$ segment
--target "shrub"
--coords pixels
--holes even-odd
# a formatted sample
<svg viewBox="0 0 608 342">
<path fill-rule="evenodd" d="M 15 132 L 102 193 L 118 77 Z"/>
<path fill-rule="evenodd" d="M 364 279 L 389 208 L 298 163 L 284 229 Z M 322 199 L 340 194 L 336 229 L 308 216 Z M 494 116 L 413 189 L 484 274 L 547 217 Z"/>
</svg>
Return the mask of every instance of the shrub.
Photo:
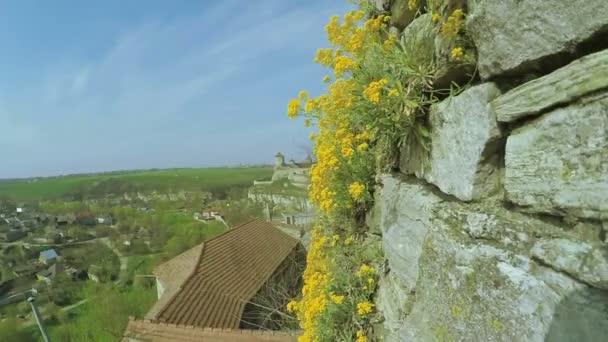
<svg viewBox="0 0 608 342">
<path fill-rule="evenodd" d="M 420 2 L 411 0 L 407 2 L 410 9 L 418 8 L 433 13 L 428 18 L 428 29 L 406 37 L 393 34 L 387 28 L 390 17 L 376 13 L 373 5 L 366 1 L 359 1 L 359 10 L 350 11 L 341 18 L 334 16 L 326 27 L 327 37 L 332 47 L 319 49 L 313 61 L 333 71 L 322 80 L 328 84 L 325 94 L 313 98 L 304 90 L 287 104 L 287 115 L 291 118 L 303 117 L 306 126 L 317 126 L 319 132 L 311 134 L 317 162 L 312 168 L 309 195 L 314 204 L 320 209 L 322 216 L 314 230 L 307 260 L 302 297 L 289 303 L 288 309 L 296 313 L 304 332 L 299 341 L 366 341 L 372 337 L 371 325 L 375 311 L 372 299 L 380 269 L 381 251 L 365 251 L 366 239 L 363 219 L 373 200 L 372 193 L 376 173 L 393 170 L 400 156 L 400 151 L 428 151 L 430 145 L 426 119 L 429 107 L 445 92 L 434 89 L 433 82 L 447 69 L 445 58 L 436 58 L 435 39 L 438 35 L 447 48 L 449 63 L 462 63 L 470 59 L 460 35 L 465 14 L 462 9 L 454 9 L 444 17 L 436 12 L 445 10 L 438 1 L 428 1 L 428 8 L 420 8 Z"/>
</svg>

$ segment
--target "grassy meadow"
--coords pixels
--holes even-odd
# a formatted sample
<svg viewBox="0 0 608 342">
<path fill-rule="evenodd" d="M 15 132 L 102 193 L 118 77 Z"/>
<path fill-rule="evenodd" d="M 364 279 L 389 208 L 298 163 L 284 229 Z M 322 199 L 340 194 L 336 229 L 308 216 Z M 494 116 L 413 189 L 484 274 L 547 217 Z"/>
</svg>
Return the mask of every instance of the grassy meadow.
<svg viewBox="0 0 608 342">
<path fill-rule="evenodd" d="M 241 168 L 203 168 L 116 172 L 100 174 L 93 174 L 14 180 L 0 180 L 0 198 L 7 198 L 15 200 L 26 200 L 55 199 L 72 196 L 79 193 L 84 193 L 92 195 L 103 195 L 111 193 L 118 193 L 138 191 L 210 191 L 250 185 L 253 180 L 272 176 L 272 169 L 268 167 L 243 167 Z"/>
</svg>

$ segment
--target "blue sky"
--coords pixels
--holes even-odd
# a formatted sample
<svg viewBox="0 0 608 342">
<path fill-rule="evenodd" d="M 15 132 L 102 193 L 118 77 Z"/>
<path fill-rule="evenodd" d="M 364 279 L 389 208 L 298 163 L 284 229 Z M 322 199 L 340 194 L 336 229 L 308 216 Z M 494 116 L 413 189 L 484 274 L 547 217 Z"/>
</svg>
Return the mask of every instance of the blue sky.
<svg viewBox="0 0 608 342">
<path fill-rule="evenodd" d="M 316 49 L 327 45 L 323 27 L 331 15 L 344 13 L 350 6 L 346 0 L 332 0 L 110 1 L 14 1 L 0 1 L 0 178 L 40 176 L 124 169 L 209 166 L 269 162 L 278 150 L 295 158 L 302 158 L 309 134 L 301 122 L 287 119 L 285 113 L 287 101 L 301 89 L 308 89 L 314 96 L 323 90 L 322 77 L 328 72 L 312 62 Z"/>
</svg>

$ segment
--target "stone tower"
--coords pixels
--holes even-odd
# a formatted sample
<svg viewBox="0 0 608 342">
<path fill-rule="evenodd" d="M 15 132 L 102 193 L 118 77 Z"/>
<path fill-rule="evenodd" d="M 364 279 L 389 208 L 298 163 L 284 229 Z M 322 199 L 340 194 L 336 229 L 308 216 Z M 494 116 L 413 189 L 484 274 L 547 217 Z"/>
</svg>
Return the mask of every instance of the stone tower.
<svg viewBox="0 0 608 342">
<path fill-rule="evenodd" d="M 285 159 L 284 155 L 279 152 L 275 156 L 274 166 L 275 168 L 279 168 L 285 165 Z"/>
</svg>

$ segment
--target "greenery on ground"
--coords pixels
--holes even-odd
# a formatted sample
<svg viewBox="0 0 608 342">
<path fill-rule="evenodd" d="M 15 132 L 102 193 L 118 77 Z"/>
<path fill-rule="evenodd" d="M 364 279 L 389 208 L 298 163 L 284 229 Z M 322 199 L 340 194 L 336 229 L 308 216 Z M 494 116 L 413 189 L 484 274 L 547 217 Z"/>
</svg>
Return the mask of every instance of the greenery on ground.
<svg viewBox="0 0 608 342">
<path fill-rule="evenodd" d="M 299 341 L 353 341 L 363 342 L 374 338 L 372 326 L 375 310 L 372 300 L 378 273 L 381 269 L 381 252 L 367 254 L 360 248 L 369 241 L 363 220 L 373 201 L 372 194 L 376 172 L 391 170 L 396 164 L 403 145 L 419 151 L 427 150 L 429 145 L 426 119 L 429 108 L 439 98 L 433 84 L 444 66 L 435 54 L 435 36 L 439 35 L 449 47 L 451 63 L 466 63 L 469 58 L 458 44 L 465 14 L 460 8 L 453 9 L 445 18 L 435 11 L 439 10 L 438 1 L 428 1 L 428 9 L 418 0 L 408 0 L 409 10 L 419 13 L 430 12 L 429 24 L 435 26 L 431 32 L 399 37 L 386 27 L 391 18 L 377 12 L 373 3 L 366 1 L 358 1 L 360 8 L 345 14 L 342 21 L 338 16 L 332 17 L 326 29 L 331 47 L 318 50 L 315 62 L 332 69 L 334 74 L 325 76 L 324 81 L 328 84 L 326 93 L 314 98 L 303 91 L 287 105 L 289 118 L 304 117 L 306 126 L 317 125 L 318 132 L 311 135 L 317 160 L 311 171 L 310 198 L 319 208 L 323 215 L 314 230 L 304 278 L 305 283 L 301 298 L 290 303 L 289 309 L 296 313 L 304 332 Z M 405 159 L 411 155 L 400 155 Z"/>
<path fill-rule="evenodd" d="M 306 188 L 296 186 L 287 179 L 283 179 L 281 180 L 277 180 L 270 184 L 265 184 L 257 185 L 249 190 L 253 193 L 281 195 L 299 197 L 307 197 Z"/>
<path fill-rule="evenodd" d="M 0 182 L 0 197 L 21 201 L 47 199 L 72 199 L 95 198 L 111 194 L 117 194 L 139 192 L 196 191 L 208 191 L 220 196 L 225 195 L 228 189 L 234 187 L 248 187 L 254 180 L 272 176 L 272 169 L 263 167 L 249 167 L 245 168 L 211 168 L 189 169 L 175 169 L 144 171 L 118 172 L 102 174 L 80 175 L 21 180 L 8 180 Z"/>
</svg>

